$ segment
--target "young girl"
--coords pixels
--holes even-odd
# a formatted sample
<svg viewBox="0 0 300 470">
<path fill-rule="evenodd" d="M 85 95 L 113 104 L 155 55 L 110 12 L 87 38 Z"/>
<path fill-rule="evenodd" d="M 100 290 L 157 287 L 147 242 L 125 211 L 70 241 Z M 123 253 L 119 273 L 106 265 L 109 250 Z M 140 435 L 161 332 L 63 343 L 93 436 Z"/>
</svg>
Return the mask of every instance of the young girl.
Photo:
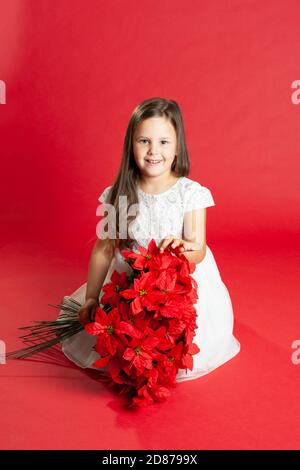
<svg viewBox="0 0 300 470">
<path fill-rule="evenodd" d="M 196 335 L 192 341 L 200 347 L 200 352 L 193 356 L 193 371 L 180 369 L 175 381 L 195 379 L 209 373 L 235 356 L 240 350 L 240 344 L 233 334 L 233 309 L 228 291 L 222 280 L 212 252 L 206 243 L 206 208 L 216 205 L 209 189 L 188 177 L 190 166 L 181 111 L 176 101 L 158 98 L 144 100 L 134 111 L 129 122 L 125 138 L 122 162 L 117 177 L 112 186 L 108 186 L 99 197 L 99 201 L 104 204 L 112 204 L 116 211 L 116 234 L 120 234 L 119 217 L 120 207 L 119 196 L 127 196 L 127 208 L 136 203 L 139 211 L 132 220 L 128 220 L 128 233 L 132 234 L 126 239 L 118 236 L 113 239 L 98 238 L 93 248 L 90 260 L 87 281 L 70 295 L 82 304 L 79 314 L 79 320 L 83 325 L 94 319 L 96 306 L 101 305 L 102 286 L 108 282 L 113 271 L 129 273 L 131 269 L 122 257 L 121 250 L 128 248 L 135 250 L 139 244 L 146 248 L 152 237 L 162 252 L 167 246 L 178 247 L 190 262 L 197 263 L 193 275 L 198 284 L 197 321 Z M 84 330 L 62 342 L 62 350 L 67 357 L 82 368 L 93 368 L 92 363 L 101 356 L 93 349 L 97 339 Z"/>
</svg>

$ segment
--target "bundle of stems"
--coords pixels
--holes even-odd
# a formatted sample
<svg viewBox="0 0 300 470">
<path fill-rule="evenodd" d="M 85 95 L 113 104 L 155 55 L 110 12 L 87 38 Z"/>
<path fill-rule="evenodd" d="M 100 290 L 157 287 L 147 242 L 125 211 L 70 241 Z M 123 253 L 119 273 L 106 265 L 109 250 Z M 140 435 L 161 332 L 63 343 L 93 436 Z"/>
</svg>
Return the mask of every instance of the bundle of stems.
<svg viewBox="0 0 300 470">
<path fill-rule="evenodd" d="M 31 345 L 24 348 L 13 351 L 6 354 L 7 358 L 23 359 L 37 353 L 58 343 L 65 339 L 70 337 L 82 330 L 84 328 L 79 321 L 78 316 L 78 312 L 81 306 L 80 302 L 69 296 L 65 296 L 62 304 L 49 304 L 47 305 L 63 310 L 56 320 L 50 321 L 34 321 L 35 325 L 19 327 L 20 330 L 29 330 L 29 333 L 28 333 L 19 337 L 26 344 L 32 343 Z"/>
</svg>

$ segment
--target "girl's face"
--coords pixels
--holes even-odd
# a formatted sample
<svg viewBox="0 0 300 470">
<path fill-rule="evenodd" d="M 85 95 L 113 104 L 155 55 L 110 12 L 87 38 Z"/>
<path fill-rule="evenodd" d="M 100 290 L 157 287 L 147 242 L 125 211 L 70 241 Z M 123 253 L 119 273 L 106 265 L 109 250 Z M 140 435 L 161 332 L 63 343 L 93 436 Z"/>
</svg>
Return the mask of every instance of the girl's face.
<svg viewBox="0 0 300 470">
<path fill-rule="evenodd" d="M 171 167 L 175 157 L 177 145 L 177 139 L 175 129 L 168 119 L 164 117 L 151 117 L 139 123 L 134 132 L 133 139 L 133 150 L 135 161 L 141 173 L 145 176 L 160 176 L 164 174 L 168 177 L 171 172 Z"/>
</svg>

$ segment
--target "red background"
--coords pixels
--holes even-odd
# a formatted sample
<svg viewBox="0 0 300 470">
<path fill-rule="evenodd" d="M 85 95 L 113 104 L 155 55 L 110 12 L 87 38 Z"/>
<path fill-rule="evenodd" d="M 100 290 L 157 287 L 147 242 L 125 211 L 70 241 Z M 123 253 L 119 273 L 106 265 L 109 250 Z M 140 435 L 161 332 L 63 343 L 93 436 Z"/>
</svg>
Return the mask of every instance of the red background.
<svg viewBox="0 0 300 470">
<path fill-rule="evenodd" d="M 195 422 L 165 442 L 165 448 L 215 448 L 298 447 L 299 441 L 299 414 L 296 391 L 299 382 L 300 368 L 290 363 L 291 342 L 300 337 L 299 304 L 299 253 L 297 241 L 300 227 L 299 206 L 300 103 L 292 98 L 292 83 L 299 79 L 300 3 L 296 0 L 154 1 L 38 0 L 1 0 L 0 5 L 0 79 L 6 83 L 6 104 L 0 105 L 1 161 L 1 202 L 2 336 L 10 350 L 17 345 L 16 328 L 34 319 L 48 318 L 54 313 L 46 304 L 56 302 L 86 281 L 87 265 L 95 237 L 97 199 L 105 187 L 111 183 L 119 167 L 125 130 L 133 108 L 145 98 L 160 96 L 176 100 L 182 108 L 191 163 L 190 177 L 211 189 L 216 206 L 207 210 L 207 244 L 211 247 L 234 306 L 237 336 L 242 346 L 241 355 L 208 377 L 180 385 L 182 404 L 174 397 L 173 404 L 182 420 L 186 419 L 182 407 L 195 407 L 195 401 L 188 402 L 185 393 L 205 402 L 195 415 L 205 422 L 205 439 L 201 441 L 204 431 L 199 424 L 198 433 L 190 432 Z M 14 398 L 15 406 L 7 405 L 4 412 L 6 430 L 19 408 L 28 413 L 41 385 L 39 365 L 16 362 L 0 366 L 7 399 L 16 388 L 14 367 L 22 373 L 28 402 Z M 26 447 L 47 448 L 50 436 L 41 437 L 42 415 L 37 414 L 31 441 L 26 440 L 24 427 L 6 432 L 1 446 L 10 448 Z M 117 448 L 147 448 L 147 444 L 138 440 L 114 423 L 106 445 Z M 93 448 L 97 444 L 82 437 L 73 439 L 70 415 L 67 415 L 71 436 L 63 426 L 52 438 L 54 448 L 80 446 Z M 226 413 L 217 393 L 218 386 L 229 386 Z M 80 371 L 62 369 L 62 377 L 66 373 L 80 381 Z M 163 435 L 150 441 L 150 445 L 163 448 Z M 77 405 L 85 403 L 86 389 L 82 386 Z M 37 379 L 32 382 L 25 378 L 33 366 Z M 71 386 L 63 395 L 66 403 L 72 395 Z M 62 391 L 59 380 L 52 400 Z M 243 401 L 230 402 L 232 392 Z M 243 390 L 235 391 L 237 375 Z M 161 417 L 147 415 L 152 424 Z M 84 430 L 92 433 L 93 425 L 89 422 Z M 217 402 L 208 400 L 209 388 Z M 229 421 L 233 427 L 223 437 Z M 279 426 L 274 436 L 274 422 Z M 163 413 L 171 412 L 168 404 Z M 55 366 L 49 366 L 55 377 Z"/>
</svg>

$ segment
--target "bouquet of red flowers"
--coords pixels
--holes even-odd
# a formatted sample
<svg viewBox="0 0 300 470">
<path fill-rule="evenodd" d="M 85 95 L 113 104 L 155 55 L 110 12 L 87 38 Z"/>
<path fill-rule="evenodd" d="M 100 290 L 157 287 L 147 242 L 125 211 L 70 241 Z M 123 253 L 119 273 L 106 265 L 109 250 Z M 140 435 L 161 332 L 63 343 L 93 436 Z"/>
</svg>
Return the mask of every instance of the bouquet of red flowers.
<svg viewBox="0 0 300 470">
<path fill-rule="evenodd" d="M 142 406 L 165 400 L 170 394 L 170 388 L 175 386 L 178 369 L 193 369 L 193 355 L 200 351 L 198 346 L 193 342 L 196 326 L 196 310 L 194 306 L 198 298 L 196 280 L 190 275 L 195 269 L 195 263 L 191 263 L 176 249 L 168 248 L 161 254 L 154 240 L 151 240 L 147 249 L 139 246 L 137 252 L 122 249 L 121 254 L 131 268 L 131 273 L 113 271 L 110 282 L 103 286 L 103 293 L 100 306 L 96 308 L 95 320 L 83 326 L 89 334 L 98 336 L 95 349 L 101 357 L 92 365 L 101 370 L 101 380 L 108 382 L 111 386 L 116 385 L 122 392 L 132 397 L 131 405 Z M 31 354 L 58 342 L 83 328 L 75 316 L 80 304 L 74 303 L 73 307 L 65 308 L 74 316 L 64 317 L 53 322 L 40 322 L 39 327 L 56 336 L 48 344 L 44 343 L 27 348 Z M 26 350 L 22 350 L 23 355 L 18 351 L 7 356 L 26 357 Z M 33 330 L 30 337 L 34 338 Z"/>
</svg>

